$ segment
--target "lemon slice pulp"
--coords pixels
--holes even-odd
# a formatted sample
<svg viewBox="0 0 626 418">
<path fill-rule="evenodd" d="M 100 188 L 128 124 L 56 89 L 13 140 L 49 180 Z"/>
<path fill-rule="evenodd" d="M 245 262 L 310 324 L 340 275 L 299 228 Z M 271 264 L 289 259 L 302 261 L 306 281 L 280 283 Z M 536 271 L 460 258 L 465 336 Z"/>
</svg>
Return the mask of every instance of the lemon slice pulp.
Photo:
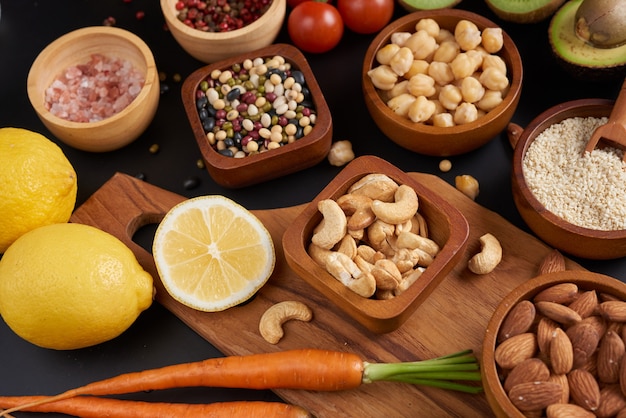
<svg viewBox="0 0 626 418">
<path fill-rule="evenodd" d="M 212 195 L 188 199 L 170 209 L 157 228 L 153 244 L 153 254 L 157 270 L 166 289 L 173 298 L 183 304 L 198 310 L 209 312 L 221 311 L 239 304 L 249 299 L 267 282 L 273 271 L 275 263 L 274 245 L 270 234 L 258 218 L 242 206 L 224 196 Z"/>
</svg>

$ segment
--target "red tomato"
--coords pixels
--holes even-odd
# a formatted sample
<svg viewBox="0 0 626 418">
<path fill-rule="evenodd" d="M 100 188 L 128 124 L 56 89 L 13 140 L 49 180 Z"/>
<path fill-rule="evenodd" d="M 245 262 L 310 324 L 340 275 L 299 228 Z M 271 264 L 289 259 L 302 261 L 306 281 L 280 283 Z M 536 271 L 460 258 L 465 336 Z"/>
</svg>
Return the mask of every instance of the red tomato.
<svg viewBox="0 0 626 418">
<path fill-rule="evenodd" d="M 394 10 L 395 0 L 337 0 L 337 8 L 340 13 L 345 24 L 348 28 L 357 33 L 364 34 L 371 34 L 379 31 L 388 24 L 392 17 Z"/>
<path fill-rule="evenodd" d="M 299 48 L 304 51 L 312 53 L 321 53 L 326 52 L 334 48 L 339 42 L 343 35 L 344 26 L 341 16 L 335 7 L 325 2 L 315 1 L 304 1 L 294 8 L 289 15 L 288 20 L 288 33 L 293 43 Z"/>
<path fill-rule="evenodd" d="M 294 8 L 301 3 L 307 1 L 314 1 L 312 0 L 287 0 L 287 3 L 289 7 Z M 330 0 L 328 0 L 327 3 L 332 3 L 332 1 Z"/>
</svg>

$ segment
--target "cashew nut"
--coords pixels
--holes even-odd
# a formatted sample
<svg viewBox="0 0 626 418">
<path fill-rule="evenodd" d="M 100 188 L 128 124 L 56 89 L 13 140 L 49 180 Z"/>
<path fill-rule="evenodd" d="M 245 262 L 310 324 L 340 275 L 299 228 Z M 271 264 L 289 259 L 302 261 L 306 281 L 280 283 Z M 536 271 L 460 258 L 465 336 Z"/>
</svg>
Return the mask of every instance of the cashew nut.
<svg viewBox="0 0 626 418">
<path fill-rule="evenodd" d="M 364 195 L 352 194 L 345 194 L 338 198 L 337 202 L 340 207 L 344 211 L 345 215 L 349 217 L 347 225 L 349 230 L 358 230 L 366 228 L 373 223 L 376 217 L 371 208 L 372 199 Z"/>
<path fill-rule="evenodd" d="M 487 233 L 482 236 L 479 239 L 481 246 L 481 251 L 468 260 L 468 266 L 469 270 L 476 274 L 487 274 L 493 271 L 501 261 L 502 257 L 502 249 L 499 241 L 491 234 Z"/>
<path fill-rule="evenodd" d="M 455 185 L 456 189 L 460 191 L 471 199 L 475 200 L 479 193 L 479 183 L 475 178 L 470 175 L 464 175 L 456 176 L 455 181 Z"/>
<path fill-rule="evenodd" d="M 402 279 L 396 289 L 394 289 L 394 296 L 398 296 L 408 289 L 413 283 L 417 281 L 422 274 L 425 268 L 421 267 L 418 267 L 402 275 Z"/>
<path fill-rule="evenodd" d="M 374 199 L 386 202 L 391 202 L 398 187 L 397 183 L 385 174 L 373 173 L 365 176 L 356 182 L 349 188 L 348 193 L 352 193 L 364 195 L 374 200 Z"/>
<path fill-rule="evenodd" d="M 411 219 L 414 216 L 418 209 L 418 198 L 414 189 L 407 185 L 403 184 L 399 186 L 394 194 L 394 202 L 386 202 L 379 200 L 374 200 L 371 206 L 372 210 L 378 219 L 393 225 L 399 224 Z"/>
<path fill-rule="evenodd" d="M 323 214 L 323 219 L 319 227 L 314 233 L 312 237 L 312 242 L 322 248 L 330 249 L 342 239 L 346 235 L 347 229 L 347 220 L 343 211 L 335 201 L 331 199 L 323 199 L 318 202 L 318 210 Z"/>
<path fill-rule="evenodd" d="M 346 234 L 337 245 L 336 251 L 340 252 L 346 255 L 352 259 L 357 255 L 357 246 L 356 241 L 350 234 Z"/>
<path fill-rule="evenodd" d="M 311 310 L 308 306 L 301 302 L 295 301 L 284 301 L 275 304 L 268 308 L 260 318 L 259 327 L 260 333 L 265 340 L 272 344 L 277 344 L 283 336 L 284 332 L 282 326 L 286 321 L 293 320 L 298 320 L 307 322 L 311 320 L 313 315 Z"/>
<path fill-rule="evenodd" d="M 394 290 L 402 280 L 402 276 L 396 265 L 393 261 L 387 259 L 383 259 L 377 261 L 371 271 L 372 276 L 375 278 L 377 288 L 384 290 Z"/>
<path fill-rule="evenodd" d="M 396 244 L 399 248 L 404 248 L 413 249 L 418 248 L 424 251 L 433 257 L 440 251 L 440 247 L 436 242 L 432 240 L 410 232 L 401 232 L 398 236 Z"/>
</svg>

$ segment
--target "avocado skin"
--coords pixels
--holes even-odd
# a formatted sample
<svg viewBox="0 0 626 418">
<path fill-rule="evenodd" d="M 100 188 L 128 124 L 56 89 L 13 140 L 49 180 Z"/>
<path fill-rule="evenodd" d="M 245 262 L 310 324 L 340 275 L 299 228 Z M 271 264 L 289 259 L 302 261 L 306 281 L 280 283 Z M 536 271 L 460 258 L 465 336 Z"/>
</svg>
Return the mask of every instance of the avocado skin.
<svg viewBox="0 0 626 418">
<path fill-rule="evenodd" d="M 555 27 L 556 23 L 561 17 L 561 13 L 572 13 L 571 25 L 564 23 L 563 27 L 570 28 L 572 34 L 567 34 L 569 38 L 574 39 L 576 46 L 594 49 L 592 46 L 579 39 L 575 33 L 574 28 L 574 15 L 577 9 L 577 5 L 581 3 L 581 0 L 569 0 L 553 16 L 548 29 L 548 37 L 553 55 L 564 70 L 577 80 L 596 82 L 605 82 L 623 79 L 626 77 L 626 54 L 623 61 L 611 65 L 601 66 L 591 66 L 580 63 L 573 62 L 567 59 L 558 52 L 558 46 L 556 45 L 555 34 L 557 30 Z M 606 53 L 607 48 L 595 48 Z M 562 43 L 567 41 L 560 40 Z M 615 50 L 625 47 L 619 47 Z M 570 22 L 568 19 L 565 23 Z"/>
</svg>

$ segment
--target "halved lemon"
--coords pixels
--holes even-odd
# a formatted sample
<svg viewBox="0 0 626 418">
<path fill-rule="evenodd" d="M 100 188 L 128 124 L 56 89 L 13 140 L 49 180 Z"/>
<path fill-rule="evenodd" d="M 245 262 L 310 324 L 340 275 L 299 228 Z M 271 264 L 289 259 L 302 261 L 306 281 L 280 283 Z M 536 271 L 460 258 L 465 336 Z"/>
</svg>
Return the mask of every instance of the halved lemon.
<svg viewBox="0 0 626 418">
<path fill-rule="evenodd" d="M 260 220 L 243 206 L 223 196 L 211 195 L 188 199 L 170 209 L 157 228 L 153 244 L 153 255 L 158 272 L 167 291 L 176 300 L 185 305 L 201 311 L 212 312 L 221 311 L 239 304 L 249 299 L 267 282 L 273 271 L 275 263 L 275 252 L 271 235 Z"/>
</svg>

